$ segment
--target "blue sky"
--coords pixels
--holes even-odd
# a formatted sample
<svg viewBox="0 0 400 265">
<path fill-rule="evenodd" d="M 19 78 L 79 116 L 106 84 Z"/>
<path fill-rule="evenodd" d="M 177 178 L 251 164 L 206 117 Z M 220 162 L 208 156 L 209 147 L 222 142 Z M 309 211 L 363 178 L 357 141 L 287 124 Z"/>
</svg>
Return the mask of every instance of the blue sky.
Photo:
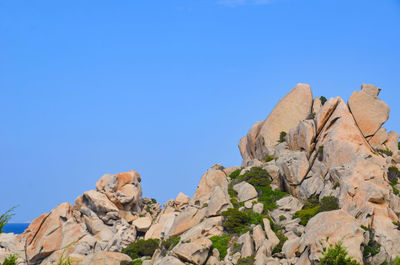
<svg viewBox="0 0 400 265">
<path fill-rule="evenodd" d="M 237 146 L 239 140 L 255 121 L 264 119 L 279 99 L 298 82 L 310 83 L 315 95 L 330 97 L 339 95 L 345 99 L 364 82 L 376 84 L 384 89 L 380 95 L 392 108 L 391 116 L 386 128 L 400 132 L 400 107 L 398 103 L 400 84 L 400 0 L 340 0 L 331 1 L 311 0 L 181 0 L 111 1 L 93 0 L 77 1 L 9 0 L 0 2 L 0 212 L 19 204 L 13 222 L 30 221 L 64 201 L 71 202 L 84 191 L 94 189 L 96 181 L 104 174 L 136 170 L 142 175 L 144 196 L 153 197 L 162 202 L 175 197 L 180 191 L 192 195 L 202 174 L 216 162 L 227 166 L 240 165 L 241 159 Z"/>
</svg>

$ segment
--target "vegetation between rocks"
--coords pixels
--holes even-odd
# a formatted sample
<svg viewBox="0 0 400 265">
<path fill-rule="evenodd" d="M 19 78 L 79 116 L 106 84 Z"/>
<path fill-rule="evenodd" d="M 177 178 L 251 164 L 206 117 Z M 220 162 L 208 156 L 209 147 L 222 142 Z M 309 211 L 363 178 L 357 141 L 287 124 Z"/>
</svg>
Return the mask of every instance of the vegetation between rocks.
<svg viewBox="0 0 400 265">
<path fill-rule="evenodd" d="M 323 96 L 320 96 L 320 100 L 322 105 L 323 105 L 327 102 L 327 98 Z"/>
<path fill-rule="evenodd" d="M 136 259 L 146 256 L 150 256 L 151 257 L 159 246 L 159 240 L 157 239 L 150 239 L 146 240 L 142 239 L 138 240 L 122 250 L 122 253 L 126 254 L 132 258 L 133 260 Z"/>
<path fill-rule="evenodd" d="M 385 149 L 376 149 L 375 151 L 380 154 L 382 155 L 391 156 L 393 155 L 393 153 L 390 149 L 386 147 Z"/>
<path fill-rule="evenodd" d="M 400 176 L 400 172 L 397 167 L 393 166 L 388 168 L 388 179 L 392 188 L 394 194 L 400 196 L 400 192 L 396 187 L 396 186 L 398 183 Z"/>
<path fill-rule="evenodd" d="M 325 247 L 323 250 L 323 256 L 320 260 L 320 265 L 361 265 L 358 262 L 350 257 L 348 257 L 348 253 L 345 247 L 343 247 L 341 242 L 337 242 L 334 246 L 330 245 L 327 250 Z"/>
<path fill-rule="evenodd" d="M 286 138 L 287 134 L 285 131 L 281 131 L 280 134 L 279 142 L 281 143 L 286 142 Z"/>
<path fill-rule="evenodd" d="M 249 225 L 252 224 L 261 224 L 262 222 L 263 216 L 250 210 L 246 211 L 240 211 L 236 208 L 231 208 L 221 213 L 225 217 L 223 222 L 223 226 L 224 230 L 230 234 L 242 234 L 250 230 Z"/>
<path fill-rule="evenodd" d="M 255 260 L 254 256 L 250 256 L 248 257 L 240 258 L 236 264 L 239 265 L 254 265 L 255 261 Z"/>
<path fill-rule="evenodd" d="M 19 258 L 15 255 L 14 254 L 10 255 L 11 256 L 5 258 L 2 264 L 1 262 L 0 265 L 16 265 L 17 263 L 17 259 Z"/>
<path fill-rule="evenodd" d="M 220 254 L 220 260 L 223 260 L 227 254 L 227 251 L 229 243 L 232 237 L 231 235 L 224 235 L 220 236 L 214 236 L 209 239 L 213 242 L 211 249 L 212 251 L 214 248 L 218 250 Z"/>
<path fill-rule="evenodd" d="M 329 196 L 323 197 L 320 202 L 317 197 L 313 196 L 313 197 L 309 198 L 305 203 L 302 210 L 297 211 L 294 216 L 296 218 L 300 218 L 300 223 L 304 226 L 306 226 L 309 220 L 316 215 L 321 212 L 331 211 L 334 210 L 339 209 L 338 199 L 333 196 Z"/>
</svg>

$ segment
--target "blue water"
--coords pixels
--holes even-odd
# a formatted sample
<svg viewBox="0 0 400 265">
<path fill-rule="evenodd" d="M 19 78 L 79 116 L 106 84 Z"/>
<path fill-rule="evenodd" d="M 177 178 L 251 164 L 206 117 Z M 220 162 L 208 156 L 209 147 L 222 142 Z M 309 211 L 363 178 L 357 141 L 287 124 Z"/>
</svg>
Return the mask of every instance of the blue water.
<svg viewBox="0 0 400 265">
<path fill-rule="evenodd" d="M 20 234 L 22 233 L 28 228 L 29 224 L 30 223 L 7 223 L 3 228 L 3 232 L 5 233 L 9 233 Z"/>
</svg>

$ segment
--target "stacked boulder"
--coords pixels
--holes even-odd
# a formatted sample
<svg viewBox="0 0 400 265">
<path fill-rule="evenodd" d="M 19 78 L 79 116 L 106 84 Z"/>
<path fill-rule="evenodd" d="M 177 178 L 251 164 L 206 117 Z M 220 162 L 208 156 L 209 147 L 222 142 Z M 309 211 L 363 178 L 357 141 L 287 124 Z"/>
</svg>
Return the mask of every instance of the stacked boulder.
<svg viewBox="0 0 400 265">
<path fill-rule="evenodd" d="M 182 193 L 165 203 L 163 208 L 154 199 L 142 198 L 141 181 L 140 175 L 135 171 L 113 175 L 105 175 L 96 183 L 96 190 L 88 191 L 76 199 L 74 205 L 64 203 L 33 221 L 23 235 L 0 234 L 0 259 L 10 253 L 18 253 L 20 264 L 55 264 L 63 256 L 71 258 L 74 264 L 131 264 L 132 258 L 145 265 L 175 265 L 189 264 L 232 265 L 237 264 L 306 265 L 319 263 L 327 247 L 340 243 L 347 251 L 349 257 L 361 264 L 391 264 L 400 254 L 400 196 L 400 185 L 396 183 L 400 175 L 400 152 L 398 148 L 399 135 L 394 132 L 387 132 L 383 125 L 389 118 L 389 107 L 378 98 L 381 89 L 365 84 L 352 94 L 347 104 L 339 97 L 328 99 L 313 97 L 310 85 L 298 84 L 278 104 L 266 119 L 253 125 L 246 136 L 239 141 L 239 148 L 243 159 L 242 166 L 226 168 L 220 165 L 214 165 L 202 176 L 194 194 L 191 198 Z M 150 254 L 130 257 L 119 252 L 135 242 L 158 242 L 158 247 Z M 334 208 L 320 209 L 327 198 L 336 203 Z M 307 218 L 301 215 L 301 211 L 307 211 Z"/>
</svg>

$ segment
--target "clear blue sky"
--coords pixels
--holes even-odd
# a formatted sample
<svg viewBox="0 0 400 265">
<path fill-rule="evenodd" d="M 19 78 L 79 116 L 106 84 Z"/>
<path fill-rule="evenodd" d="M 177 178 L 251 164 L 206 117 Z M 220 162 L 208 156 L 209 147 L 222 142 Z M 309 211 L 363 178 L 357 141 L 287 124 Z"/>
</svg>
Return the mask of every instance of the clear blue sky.
<svg viewBox="0 0 400 265">
<path fill-rule="evenodd" d="M 227 166 L 240 165 L 241 159 L 237 146 L 239 140 L 255 121 L 264 119 L 278 100 L 298 82 L 310 83 L 315 95 L 347 97 L 364 82 L 384 87 L 381 97 L 392 107 L 391 118 L 385 127 L 400 132 L 400 0 L 278 0 L 274 1 L 252 0 L 150 0 L 142 1 L 62 0 L 34 1 L 7 0 L 0 3 L 0 212 L 19 204 L 14 221 L 30 221 L 64 201 L 71 202 L 86 190 L 94 189 L 96 181 L 104 174 L 136 170 L 140 172 L 145 196 L 153 197 L 162 202 L 175 197 L 180 191 L 192 195 L 203 172 L 216 162 Z"/>
</svg>

